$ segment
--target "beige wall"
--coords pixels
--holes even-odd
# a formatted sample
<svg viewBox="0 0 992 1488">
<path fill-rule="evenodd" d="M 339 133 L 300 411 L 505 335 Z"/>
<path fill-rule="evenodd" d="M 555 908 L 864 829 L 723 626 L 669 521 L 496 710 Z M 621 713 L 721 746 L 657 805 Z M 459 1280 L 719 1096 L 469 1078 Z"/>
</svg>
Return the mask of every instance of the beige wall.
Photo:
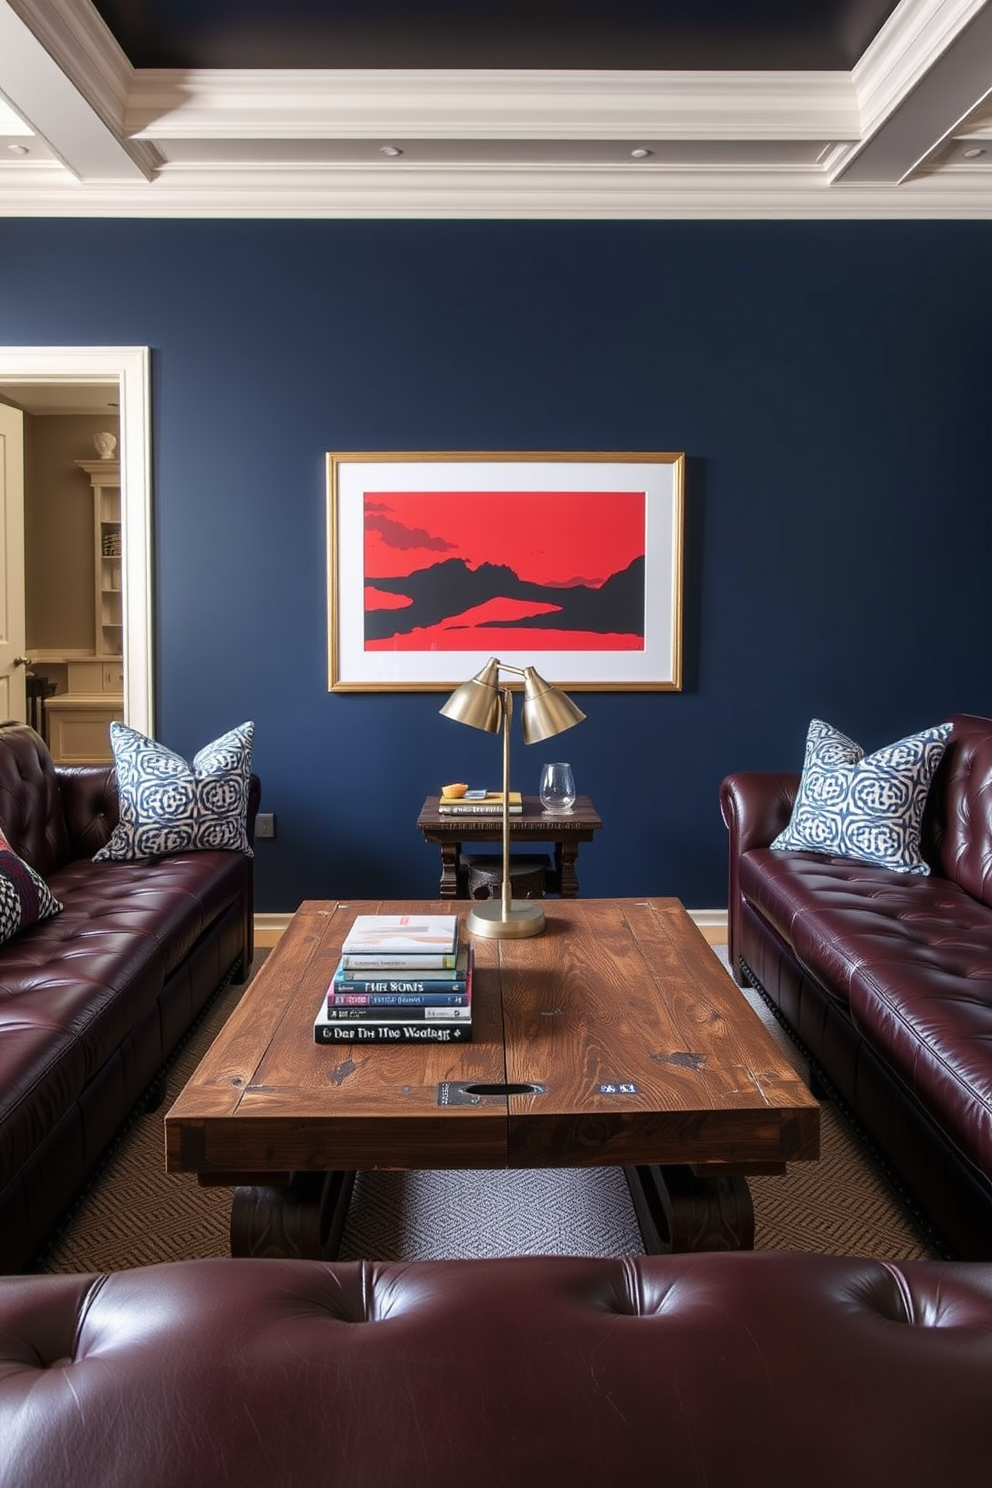
<svg viewBox="0 0 992 1488">
<path fill-rule="evenodd" d="M 25 546 L 27 646 L 29 650 L 94 650 L 94 544 L 92 491 L 89 476 L 75 465 L 75 460 L 96 458 L 92 436 L 104 430 L 119 436 L 119 418 L 106 415 L 25 415 Z"/>
</svg>

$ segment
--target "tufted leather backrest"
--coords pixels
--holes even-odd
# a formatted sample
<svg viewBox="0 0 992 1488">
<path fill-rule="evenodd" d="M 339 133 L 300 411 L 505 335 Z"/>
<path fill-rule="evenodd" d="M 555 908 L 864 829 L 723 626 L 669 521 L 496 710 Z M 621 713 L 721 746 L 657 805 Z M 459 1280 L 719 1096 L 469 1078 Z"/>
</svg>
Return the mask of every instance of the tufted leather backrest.
<svg viewBox="0 0 992 1488">
<path fill-rule="evenodd" d="M 68 835 L 68 854 L 71 859 L 90 858 L 107 843 L 119 818 L 119 801 L 115 765 L 106 763 L 86 766 L 57 766 L 57 773 L 62 799 L 62 807 Z"/>
<path fill-rule="evenodd" d="M 992 1265 L 892 1262 L 780 1252 L 715 1253 L 621 1258 L 527 1257 L 421 1262 L 323 1262 L 273 1259 L 187 1261 L 96 1276 L 49 1275 L 0 1278 L 0 1481 L 4 1488 L 507 1488 L 530 1483 L 581 1488 L 985 1488 L 989 1481 L 988 1411 L 992 1348 Z"/>
<path fill-rule="evenodd" d="M 923 821 L 922 851 L 934 871 L 953 881 L 973 897 L 992 907 L 992 719 L 957 713 L 949 718 L 953 728 L 930 790 Z"/>
<path fill-rule="evenodd" d="M 0 825 L 14 851 L 27 860 L 44 879 L 65 863 L 69 855 L 68 840 L 59 784 L 53 760 L 42 738 L 28 725 L 14 721 L 0 723 Z"/>
</svg>

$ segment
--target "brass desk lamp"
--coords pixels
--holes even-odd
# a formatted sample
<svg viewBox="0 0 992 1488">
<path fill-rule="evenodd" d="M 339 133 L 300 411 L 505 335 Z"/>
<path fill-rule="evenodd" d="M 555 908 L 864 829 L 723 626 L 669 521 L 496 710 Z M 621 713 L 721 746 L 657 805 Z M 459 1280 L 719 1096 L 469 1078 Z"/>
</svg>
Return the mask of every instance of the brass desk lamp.
<svg viewBox="0 0 992 1488">
<path fill-rule="evenodd" d="M 468 931 L 490 938 L 521 938 L 539 935 L 545 928 L 545 915 L 539 901 L 513 901 L 511 897 L 509 805 L 510 777 L 510 726 L 512 715 L 512 689 L 499 676 L 504 671 L 525 679 L 521 719 L 524 742 L 529 744 L 552 738 L 582 721 L 586 716 L 567 696 L 548 683 L 531 667 L 519 668 L 492 657 L 475 677 L 460 685 L 439 711 L 445 716 L 488 733 L 503 733 L 502 826 L 502 882 L 500 899 L 474 906 L 467 919 Z"/>
</svg>

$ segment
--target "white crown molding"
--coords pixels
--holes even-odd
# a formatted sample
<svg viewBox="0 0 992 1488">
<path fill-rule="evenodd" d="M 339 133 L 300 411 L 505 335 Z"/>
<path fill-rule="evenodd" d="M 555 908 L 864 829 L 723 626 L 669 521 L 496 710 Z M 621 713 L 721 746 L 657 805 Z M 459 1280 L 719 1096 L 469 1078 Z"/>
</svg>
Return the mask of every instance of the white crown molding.
<svg viewBox="0 0 992 1488">
<path fill-rule="evenodd" d="M 983 57 L 992 58 L 992 0 L 903 0 L 852 73 L 445 70 L 134 70 L 89 0 L 0 0 L 0 90 L 58 157 L 0 156 L 0 216 L 370 218 L 462 217 L 581 218 L 979 218 L 992 214 L 989 171 L 951 148 L 949 138 L 992 122 L 975 104 Z M 395 143 L 403 157 L 384 161 L 376 146 Z M 635 163 L 626 152 L 637 144 L 655 153 Z"/>
<path fill-rule="evenodd" d="M 127 110 L 127 128 L 133 138 L 162 139 L 536 139 L 857 139 L 859 134 L 858 106 L 851 78 L 843 72 L 641 72 L 453 70 L 137 71 Z"/>
<path fill-rule="evenodd" d="M 792 168 L 735 171 L 627 165 L 621 167 L 460 165 L 392 168 L 378 163 L 233 167 L 166 166 L 153 183 L 136 188 L 102 184 L 84 187 L 39 168 L 0 176 L 5 216 L 90 217 L 332 219 L 756 219 L 992 219 L 989 173 L 970 169 L 924 176 L 899 188 L 856 185 L 837 190 L 822 173 Z"/>
</svg>

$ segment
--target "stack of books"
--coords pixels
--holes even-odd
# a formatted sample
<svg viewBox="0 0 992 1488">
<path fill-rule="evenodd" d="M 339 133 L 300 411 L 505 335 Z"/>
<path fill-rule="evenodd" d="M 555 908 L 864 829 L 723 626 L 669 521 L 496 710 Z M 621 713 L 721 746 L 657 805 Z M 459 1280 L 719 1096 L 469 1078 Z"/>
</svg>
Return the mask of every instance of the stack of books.
<svg viewBox="0 0 992 1488">
<path fill-rule="evenodd" d="M 439 797 L 438 810 L 441 815 L 483 815 L 502 816 L 503 792 L 480 791 L 470 791 L 459 797 L 449 797 L 443 794 Z M 509 791 L 508 813 L 512 815 L 522 814 L 522 794 L 518 791 Z"/>
<path fill-rule="evenodd" d="M 472 1037 L 472 946 L 460 943 L 457 915 L 358 915 L 343 944 L 341 957 L 313 1026 L 317 1043 L 469 1042 Z"/>
</svg>

